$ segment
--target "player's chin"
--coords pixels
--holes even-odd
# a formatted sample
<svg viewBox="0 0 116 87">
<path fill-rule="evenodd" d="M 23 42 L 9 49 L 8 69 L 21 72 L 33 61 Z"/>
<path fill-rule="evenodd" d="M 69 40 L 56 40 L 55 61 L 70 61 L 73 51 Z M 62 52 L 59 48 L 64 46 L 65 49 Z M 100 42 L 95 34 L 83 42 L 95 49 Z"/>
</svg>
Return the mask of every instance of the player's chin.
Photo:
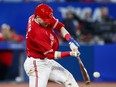
<svg viewBox="0 0 116 87">
<path fill-rule="evenodd" d="M 47 23 L 46 25 L 43 25 L 43 27 L 48 27 Z"/>
<path fill-rule="evenodd" d="M 48 27 L 48 23 L 45 22 L 43 23 L 42 24 L 43 27 Z"/>
</svg>

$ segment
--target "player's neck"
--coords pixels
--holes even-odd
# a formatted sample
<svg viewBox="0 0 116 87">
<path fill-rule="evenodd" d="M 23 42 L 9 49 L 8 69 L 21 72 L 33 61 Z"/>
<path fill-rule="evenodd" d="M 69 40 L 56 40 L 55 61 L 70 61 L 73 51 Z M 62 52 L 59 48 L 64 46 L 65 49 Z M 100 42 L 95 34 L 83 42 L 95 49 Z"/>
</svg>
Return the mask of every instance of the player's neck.
<svg viewBox="0 0 116 87">
<path fill-rule="evenodd" d="M 40 25 L 41 24 L 37 21 L 36 17 L 34 20 L 36 23 Z"/>
</svg>

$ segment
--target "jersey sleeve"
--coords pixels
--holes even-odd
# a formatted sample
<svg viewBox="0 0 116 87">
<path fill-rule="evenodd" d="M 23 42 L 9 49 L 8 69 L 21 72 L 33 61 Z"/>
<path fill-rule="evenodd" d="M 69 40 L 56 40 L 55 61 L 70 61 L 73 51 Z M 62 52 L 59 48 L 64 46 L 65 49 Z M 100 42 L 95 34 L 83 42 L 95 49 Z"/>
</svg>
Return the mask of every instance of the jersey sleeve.
<svg viewBox="0 0 116 87">
<path fill-rule="evenodd" d="M 65 26 L 64 25 L 64 24 L 60 22 L 59 21 L 59 20 L 54 17 L 50 20 L 49 19 L 50 25 L 51 27 L 59 32 L 60 32 L 60 29 Z"/>
<path fill-rule="evenodd" d="M 36 44 L 43 53 L 47 58 L 52 59 L 54 58 L 54 52 L 50 44 L 49 34 L 48 36 L 47 33 L 43 32 L 45 33 L 40 33 L 36 36 L 35 41 Z M 51 55 L 52 55 L 52 56 L 51 57 Z"/>
<path fill-rule="evenodd" d="M 64 24 L 60 22 L 58 22 L 58 23 L 54 29 L 58 31 L 59 33 L 60 31 L 60 30 L 63 26 L 64 28 Z"/>
</svg>

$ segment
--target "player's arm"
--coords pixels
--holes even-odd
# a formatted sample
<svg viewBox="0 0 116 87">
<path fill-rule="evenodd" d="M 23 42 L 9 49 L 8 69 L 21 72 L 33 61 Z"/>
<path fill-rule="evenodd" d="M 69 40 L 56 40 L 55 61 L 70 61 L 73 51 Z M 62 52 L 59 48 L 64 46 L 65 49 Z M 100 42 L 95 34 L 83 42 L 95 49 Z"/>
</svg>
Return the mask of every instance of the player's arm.
<svg viewBox="0 0 116 87">
<path fill-rule="evenodd" d="M 63 23 L 62 25 L 62 23 L 58 21 L 59 20 L 54 17 L 53 19 L 49 21 L 52 28 L 53 28 L 59 32 L 59 34 L 60 32 L 63 37 L 64 38 L 69 42 L 71 50 L 78 53 L 80 56 L 80 52 L 78 50 L 79 44 L 74 40 L 66 29 L 65 28 Z"/>
<path fill-rule="evenodd" d="M 79 45 L 78 42 L 73 39 L 67 30 L 63 27 L 61 27 L 60 32 L 62 34 L 63 38 L 64 38 L 69 42 L 70 48 L 73 52 L 77 52 L 79 56 L 80 54 L 80 52 L 78 50 Z"/>
<path fill-rule="evenodd" d="M 69 51 L 62 52 L 60 51 L 52 51 L 54 52 L 50 52 L 44 55 L 46 56 L 46 57 L 50 59 L 55 59 L 64 58 L 65 57 L 72 56 L 76 57 L 78 55 L 77 52 Z"/>
<path fill-rule="evenodd" d="M 35 41 L 38 47 L 37 48 L 42 51 L 42 52 L 47 58 L 51 59 L 55 59 L 62 58 L 70 56 L 77 56 L 77 52 L 67 51 L 69 52 L 65 51 L 66 52 L 55 51 L 53 50 L 51 44 L 49 43 L 51 43 L 49 39 L 49 37 L 45 32 L 43 33 L 37 34 L 37 37 L 35 37 Z M 41 38 L 40 39 L 40 37 L 41 37 Z"/>
</svg>

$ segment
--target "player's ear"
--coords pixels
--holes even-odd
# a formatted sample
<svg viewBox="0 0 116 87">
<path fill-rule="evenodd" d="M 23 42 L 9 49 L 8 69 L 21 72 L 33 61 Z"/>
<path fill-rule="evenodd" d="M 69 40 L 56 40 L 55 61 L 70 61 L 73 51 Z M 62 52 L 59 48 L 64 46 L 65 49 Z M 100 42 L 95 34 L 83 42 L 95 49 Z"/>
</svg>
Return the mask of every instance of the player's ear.
<svg viewBox="0 0 116 87">
<path fill-rule="evenodd" d="M 36 20 L 40 20 L 41 18 L 38 16 L 35 17 Z"/>
<path fill-rule="evenodd" d="M 39 17 L 37 16 L 36 14 L 35 19 Z"/>
<path fill-rule="evenodd" d="M 36 23 L 39 23 L 39 17 L 37 16 L 35 16 L 35 19 Z"/>
</svg>

